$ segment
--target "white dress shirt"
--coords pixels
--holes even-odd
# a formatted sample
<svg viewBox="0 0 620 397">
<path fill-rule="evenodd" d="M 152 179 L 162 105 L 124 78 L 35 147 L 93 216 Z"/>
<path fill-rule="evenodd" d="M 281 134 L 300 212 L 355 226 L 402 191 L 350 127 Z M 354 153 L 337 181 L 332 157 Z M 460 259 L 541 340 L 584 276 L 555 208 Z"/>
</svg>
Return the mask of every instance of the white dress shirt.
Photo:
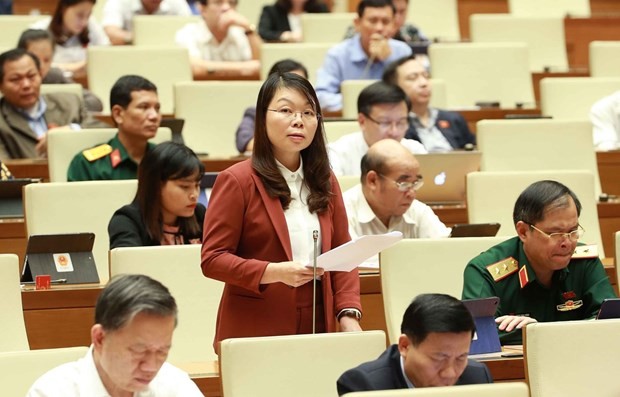
<svg viewBox="0 0 620 397">
<path fill-rule="evenodd" d="M 247 61 L 252 59 L 252 53 L 249 40 L 245 33 L 245 30 L 237 26 L 231 26 L 228 30 L 227 35 L 222 42 L 218 42 L 208 28 L 204 20 L 198 22 L 187 24 L 176 33 L 176 43 L 180 46 L 188 48 L 190 57 L 195 58 L 212 61 Z"/>
<path fill-rule="evenodd" d="M 606 97 L 598 101 L 591 107 L 590 118 L 593 125 L 593 141 L 595 149 L 601 151 L 614 150 L 620 148 L 620 90 L 611 95 Z"/>
<path fill-rule="evenodd" d="M 133 31 L 133 17 L 136 15 L 171 15 L 188 16 L 192 15 L 191 10 L 186 0 L 162 0 L 157 10 L 152 14 L 147 14 L 142 4 L 142 0 L 107 0 L 104 6 L 102 21 L 102 26 L 115 26 L 128 31 Z"/>
</svg>

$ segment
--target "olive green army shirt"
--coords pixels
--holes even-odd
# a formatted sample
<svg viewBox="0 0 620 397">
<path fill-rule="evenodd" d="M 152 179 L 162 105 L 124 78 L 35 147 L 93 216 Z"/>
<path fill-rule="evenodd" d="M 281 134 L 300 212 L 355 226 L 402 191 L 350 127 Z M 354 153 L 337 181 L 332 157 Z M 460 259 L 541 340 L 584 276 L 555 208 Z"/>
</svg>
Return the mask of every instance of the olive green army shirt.
<svg viewBox="0 0 620 397">
<path fill-rule="evenodd" d="M 138 164 L 131 158 L 118 138 L 118 133 L 108 142 L 83 151 L 74 157 L 68 169 L 67 179 L 69 181 L 110 180 L 137 179 Z M 152 149 L 155 145 L 148 142 L 147 152 Z"/>
<path fill-rule="evenodd" d="M 587 246 L 580 246 L 580 255 L 575 254 L 566 268 L 557 271 L 553 274 L 551 287 L 547 288 L 539 283 L 524 251 L 522 242 L 518 237 L 514 237 L 491 248 L 471 260 L 466 267 L 464 273 L 463 299 L 472 299 L 498 296 L 500 300 L 495 317 L 506 315 L 523 315 L 531 317 L 540 322 L 561 321 L 587 319 L 595 317 L 604 299 L 617 297 L 604 269 L 595 250 L 591 250 L 595 255 L 589 254 Z M 510 332 L 499 331 L 501 344 L 522 344 L 522 329 L 517 329 Z"/>
</svg>

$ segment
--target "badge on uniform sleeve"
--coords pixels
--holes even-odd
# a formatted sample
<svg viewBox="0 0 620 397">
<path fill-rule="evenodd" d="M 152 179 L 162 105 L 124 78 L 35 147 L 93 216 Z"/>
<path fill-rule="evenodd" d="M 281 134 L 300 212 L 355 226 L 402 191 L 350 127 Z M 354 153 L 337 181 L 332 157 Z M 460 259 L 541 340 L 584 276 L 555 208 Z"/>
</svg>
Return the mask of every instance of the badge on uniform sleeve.
<svg viewBox="0 0 620 397">
<path fill-rule="evenodd" d="M 599 256 L 598 249 L 597 245 L 582 245 L 576 247 L 574 252 L 571 258 L 573 259 L 596 258 L 600 257 Z"/>
<path fill-rule="evenodd" d="M 485 267 L 489 271 L 495 282 L 497 282 L 516 272 L 518 269 L 518 262 L 514 258 L 510 257 Z"/>
<path fill-rule="evenodd" d="M 445 129 L 450 128 L 450 122 L 447 120 L 439 120 L 438 123 L 439 128 L 441 128 Z"/>
<path fill-rule="evenodd" d="M 113 149 L 110 145 L 106 144 L 100 145 L 83 151 L 82 153 L 86 159 L 90 162 L 97 160 L 111 153 Z"/>
<path fill-rule="evenodd" d="M 523 266 L 519 271 L 519 276 L 520 288 L 524 288 L 529 282 L 529 279 L 526 266 Z"/>
<path fill-rule="evenodd" d="M 121 162 L 121 157 L 119 149 L 116 149 L 111 153 L 110 158 L 112 168 L 116 168 Z"/>
</svg>

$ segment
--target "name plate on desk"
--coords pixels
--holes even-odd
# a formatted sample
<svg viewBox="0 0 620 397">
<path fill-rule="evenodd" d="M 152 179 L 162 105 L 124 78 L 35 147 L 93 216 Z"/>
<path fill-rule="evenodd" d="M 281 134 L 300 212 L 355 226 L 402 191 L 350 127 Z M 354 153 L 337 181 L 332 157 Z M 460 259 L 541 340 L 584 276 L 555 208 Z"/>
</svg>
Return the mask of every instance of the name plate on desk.
<svg viewBox="0 0 620 397">
<path fill-rule="evenodd" d="M 21 279 L 22 282 L 33 282 L 37 275 L 51 275 L 51 282 L 71 284 L 88 283 L 100 283 L 92 252 L 95 237 L 94 233 L 78 233 L 76 234 L 40 235 L 30 236 L 27 247 Z"/>
</svg>

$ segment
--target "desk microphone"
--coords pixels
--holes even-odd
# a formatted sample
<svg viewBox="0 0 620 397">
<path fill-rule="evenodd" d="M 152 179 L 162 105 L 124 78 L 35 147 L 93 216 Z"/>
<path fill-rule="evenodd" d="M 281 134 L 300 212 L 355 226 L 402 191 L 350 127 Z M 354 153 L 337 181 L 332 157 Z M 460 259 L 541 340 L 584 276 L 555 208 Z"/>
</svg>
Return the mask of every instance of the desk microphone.
<svg viewBox="0 0 620 397">
<path fill-rule="evenodd" d="M 318 245 L 318 231 L 314 229 L 313 234 L 313 241 L 314 245 L 313 258 L 313 299 L 312 306 L 313 304 L 312 311 L 312 333 L 315 334 L 316 332 L 316 284 L 317 282 L 316 277 L 317 267 Z"/>
</svg>

